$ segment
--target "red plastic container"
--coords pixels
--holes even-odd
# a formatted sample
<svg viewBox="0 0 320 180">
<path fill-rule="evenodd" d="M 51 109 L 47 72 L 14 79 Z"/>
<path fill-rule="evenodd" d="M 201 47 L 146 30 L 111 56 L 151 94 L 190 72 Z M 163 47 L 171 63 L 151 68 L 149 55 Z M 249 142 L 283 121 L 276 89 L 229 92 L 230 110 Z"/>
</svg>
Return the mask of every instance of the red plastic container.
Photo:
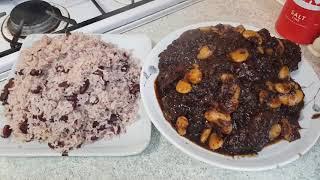
<svg viewBox="0 0 320 180">
<path fill-rule="evenodd" d="M 290 40 L 299 44 L 311 44 L 316 38 L 320 36 L 320 0 L 287 0 L 278 19 L 276 23 L 276 29 L 279 34 L 285 38 Z"/>
</svg>

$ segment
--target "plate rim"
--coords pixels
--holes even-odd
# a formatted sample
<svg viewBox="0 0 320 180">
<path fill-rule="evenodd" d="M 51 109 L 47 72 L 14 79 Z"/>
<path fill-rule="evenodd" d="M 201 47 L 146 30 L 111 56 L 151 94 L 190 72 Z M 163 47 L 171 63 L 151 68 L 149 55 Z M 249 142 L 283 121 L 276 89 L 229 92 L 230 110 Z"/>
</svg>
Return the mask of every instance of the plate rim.
<svg viewBox="0 0 320 180">
<path fill-rule="evenodd" d="M 181 137 L 178 139 L 175 137 L 171 137 L 167 131 L 161 127 L 162 123 L 153 116 L 157 113 L 150 109 L 153 107 L 148 103 L 147 96 L 148 92 L 147 88 L 143 86 L 145 80 L 142 75 L 147 68 L 145 63 L 141 72 L 140 80 L 141 92 L 141 97 L 147 113 L 152 122 L 155 126 L 168 141 L 175 146 L 180 150 L 188 155 L 193 158 L 214 166 L 223 168 L 228 169 L 240 171 L 258 171 L 267 170 L 283 166 L 292 162 L 296 160 L 301 156 L 310 150 L 315 144 L 320 136 L 320 132 L 318 132 L 315 139 L 305 147 L 303 152 L 292 155 L 291 157 L 278 163 L 268 165 L 264 165 L 257 167 L 246 166 L 242 167 L 235 165 L 226 164 L 222 164 L 218 162 L 214 162 L 205 158 L 198 154 L 194 153 L 192 149 L 183 147 L 180 140 L 187 144 L 189 143 L 192 144 L 190 140 L 185 141 L 186 138 Z M 161 50 L 169 41 L 171 42 L 178 38 L 182 33 L 190 29 L 207 26 L 213 26 L 219 24 L 219 23 L 233 25 L 231 26 L 236 26 L 241 24 L 250 29 L 261 29 L 259 27 L 244 23 L 237 22 L 223 21 L 208 21 L 189 25 L 178 29 L 168 34 L 163 38 L 157 44 L 152 50 L 147 57 L 145 62 L 154 61 L 155 55 L 159 55 L 162 51 Z M 308 62 L 303 59 L 305 59 L 302 55 L 302 61 L 306 62 L 308 66 L 310 66 Z M 205 149 L 195 144 L 192 146 L 198 146 L 198 149 Z M 160 118 L 164 118 L 162 110 L 159 115 L 163 116 Z M 161 109 L 158 103 L 155 105 Z M 275 37 L 277 35 L 271 34 Z M 167 121 L 166 123 L 171 126 Z"/>
</svg>

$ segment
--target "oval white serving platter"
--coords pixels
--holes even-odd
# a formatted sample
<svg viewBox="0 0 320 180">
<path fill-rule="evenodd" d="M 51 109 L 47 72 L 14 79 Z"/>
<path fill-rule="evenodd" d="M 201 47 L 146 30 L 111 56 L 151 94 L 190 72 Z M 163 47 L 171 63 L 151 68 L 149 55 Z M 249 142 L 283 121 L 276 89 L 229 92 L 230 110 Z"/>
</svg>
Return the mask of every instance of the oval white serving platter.
<svg viewBox="0 0 320 180">
<path fill-rule="evenodd" d="M 247 171 L 254 171 L 265 170 L 279 167 L 289 163 L 297 159 L 308 151 L 316 142 L 320 134 L 320 120 L 312 120 L 311 117 L 315 112 L 313 106 L 314 104 L 320 104 L 320 93 L 317 94 L 320 88 L 320 82 L 316 74 L 310 65 L 303 59 L 299 66 L 299 70 L 292 73 L 292 77 L 304 87 L 303 89 L 306 95 L 305 100 L 306 104 L 301 114 L 300 123 L 303 129 L 300 132 L 302 138 L 290 143 L 284 141 L 268 146 L 261 151 L 257 156 L 231 157 L 212 152 L 201 147 L 193 143 L 187 139 L 178 135 L 176 131 L 171 126 L 164 117 L 155 94 L 154 85 L 155 80 L 159 72 L 158 67 L 159 58 L 158 56 L 163 50 L 183 33 L 188 30 L 206 26 L 213 26 L 220 23 L 235 26 L 240 25 L 240 23 L 224 22 L 206 22 L 185 27 L 170 34 L 159 42 L 150 53 L 145 61 L 140 78 L 141 96 L 147 113 L 155 126 L 168 140 L 182 151 L 194 158 L 215 166 L 228 169 Z M 259 28 L 247 25 L 243 25 L 248 29 L 257 30 Z"/>
<path fill-rule="evenodd" d="M 138 113 L 136 122 L 127 127 L 127 132 L 115 137 L 110 140 L 100 140 L 92 144 L 88 144 L 78 149 L 69 152 L 67 156 L 125 156 L 139 154 L 148 146 L 151 138 L 151 123 L 145 111 L 141 102 L 139 104 L 140 108 Z M 116 45 L 120 48 L 125 49 L 131 52 L 133 56 L 142 61 L 141 64 L 152 48 L 152 41 L 145 35 L 140 34 L 126 35 L 100 34 L 94 34 L 100 37 L 100 39 L 106 42 L 112 43 Z M 21 157 L 36 156 L 61 156 L 61 154 L 56 152 L 49 148 L 47 144 L 41 144 L 35 141 L 27 143 L 16 142 L 11 136 L 9 139 L 0 138 L 0 156 L 17 156 Z M 22 50 L 26 48 L 32 47 L 33 43 L 38 40 L 44 35 L 40 34 L 35 34 L 27 37 L 22 46 Z M 4 107 L 0 104 L 0 128 L 5 124 Z M 18 61 L 17 60 L 8 76 L 9 78 L 14 76 L 15 66 Z M 1 82 L 0 84 L 1 88 L 7 82 Z M 48 34 L 48 36 L 56 36 L 53 34 Z"/>
</svg>

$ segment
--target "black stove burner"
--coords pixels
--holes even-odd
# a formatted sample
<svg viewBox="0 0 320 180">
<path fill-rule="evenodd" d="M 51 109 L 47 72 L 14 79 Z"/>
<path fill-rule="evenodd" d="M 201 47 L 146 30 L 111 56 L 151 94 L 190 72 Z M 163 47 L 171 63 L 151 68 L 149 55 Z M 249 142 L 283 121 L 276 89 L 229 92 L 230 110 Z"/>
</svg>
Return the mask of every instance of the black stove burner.
<svg viewBox="0 0 320 180">
<path fill-rule="evenodd" d="M 57 8 L 52 6 L 48 3 L 43 1 L 33 0 L 31 1 L 27 1 L 22 3 L 18 5 L 11 11 L 9 20 L 8 21 L 8 29 L 13 36 L 18 35 L 19 29 L 19 25 L 22 20 L 24 21 L 23 27 L 20 36 L 26 36 L 30 34 L 39 33 L 46 33 L 51 32 L 57 28 L 61 21 L 47 13 L 48 11 L 53 13 L 59 16 L 62 16 L 61 11 Z"/>
<path fill-rule="evenodd" d="M 72 24 L 72 26 L 68 26 L 68 24 L 62 29 L 56 29 L 52 32 L 50 33 L 63 33 L 70 32 L 88 25 L 92 25 L 92 24 L 105 19 L 108 18 L 118 15 L 124 12 L 141 6 L 154 1 L 156 0 L 143 0 L 136 2 L 132 1 L 132 3 L 131 4 L 109 12 L 104 12 L 102 8 L 96 1 L 97 0 L 91 0 L 101 13 L 101 15 L 96 16 L 84 21 L 80 22 L 75 25 L 73 25 L 75 22 L 71 19 L 69 17 L 69 13 L 68 15 L 69 21 L 63 20 L 65 18 L 63 18 L 56 16 L 56 19 L 59 19 L 66 22 Z M 12 40 L 15 36 L 10 32 L 8 26 L 7 28 L 8 22 L 10 18 L 6 18 L 4 22 L 2 23 L 1 28 L 1 33 L 5 40 L 9 42 L 12 42 Z M 0 58 L 4 57 L 20 50 L 21 44 L 22 43 L 18 42 L 17 45 L 10 49 L 0 52 Z M 63 11 L 61 11 L 64 15 L 64 9 L 67 11 L 64 7 L 56 6 Z M 57 28 L 61 25 L 63 24 L 61 22 L 60 24 Z M 24 37 L 19 38 L 22 40 Z M 38 0 L 33 0 L 36 1 L 40 1 Z M 19 22 L 18 24 L 15 25 L 19 25 Z M 73 0 L 68 0 L 71 1 Z"/>
</svg>

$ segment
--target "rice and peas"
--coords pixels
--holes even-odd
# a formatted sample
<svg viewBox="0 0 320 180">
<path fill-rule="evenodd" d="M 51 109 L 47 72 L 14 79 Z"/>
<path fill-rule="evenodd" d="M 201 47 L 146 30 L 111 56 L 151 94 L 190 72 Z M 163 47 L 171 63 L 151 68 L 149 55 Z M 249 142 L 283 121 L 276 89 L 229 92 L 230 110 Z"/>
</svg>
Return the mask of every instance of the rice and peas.
<svg viewBox="0 0 320 180">
<path fill-rule="evenodd" d="M 4 137 L 12 132 L 16 139 L 26 142 L 36 140 L 45 143 L 51 148 L 59 152 L 67 152 L 84 144 L 92 143 L 103 138 L 111 138 L 126 131 L 126 126 L 132 123 L 136 118 L 138 110 L 139 88 L 139 76 L 140 68 L 137 61 L 126 51 L 118 48 L 112 44 L 103 42 L 97 37 L 76 33 L 69 35 L 60 35 L 52 37 L 45 36 L 34 44 L 32 48 L 23 50 L 20 59 L 16 67 L 16 76 L 8 82 L 3 91 L 0 98 L 4 105 L 8 125 L 3 128 Z"/>
</svg>

